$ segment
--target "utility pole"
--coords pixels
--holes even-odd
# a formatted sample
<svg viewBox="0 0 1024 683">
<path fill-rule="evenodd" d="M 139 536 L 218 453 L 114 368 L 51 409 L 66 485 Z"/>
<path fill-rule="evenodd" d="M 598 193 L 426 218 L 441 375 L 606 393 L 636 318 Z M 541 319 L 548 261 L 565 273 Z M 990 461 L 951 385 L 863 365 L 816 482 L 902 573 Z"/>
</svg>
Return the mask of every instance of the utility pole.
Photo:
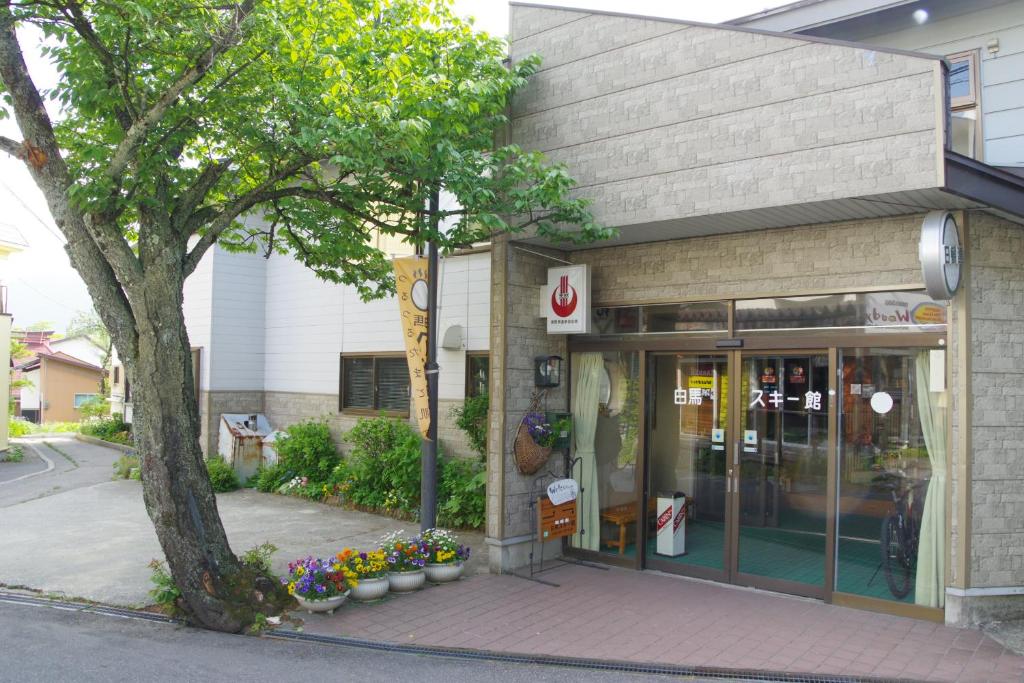
<svg viewBox="0 0 1024 683">
<path fill-rule="evenodd" d="M 428 431 L 422 443 L 421 458 L 421 532 L 436 526 L 437 500 L 437 453 L 438 413 L 438 373 L 437 354 L 439 258 L 435 236 L 439 225 L 438 215 L 439 209 L 439 191 L 435 189 L 430 196 L 429 209 L 432 234 L 428 244 L 428 340 L 427 359 L 425 367 L 427 382 L 429 421 Z"/>
</svg>

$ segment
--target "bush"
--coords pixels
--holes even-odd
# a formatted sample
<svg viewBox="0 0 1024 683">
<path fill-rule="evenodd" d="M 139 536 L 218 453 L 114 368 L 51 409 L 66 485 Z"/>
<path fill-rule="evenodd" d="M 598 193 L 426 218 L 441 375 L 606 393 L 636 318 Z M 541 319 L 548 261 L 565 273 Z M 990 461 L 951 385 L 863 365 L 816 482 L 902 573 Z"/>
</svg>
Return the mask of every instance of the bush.
<svg viewBox="0 0 1024 683">
<path fill-rule="evenodd" d="M 149 565 L 152 571 L 150 579 L 154 586 L 149 592 L 156 602 L 168 616 L 179 616 L 183 613 L 179 605 L 181 594 L 165 564 L 154 558 Z"/>
<path fill-rule="evenodd" d="M 132 455 L 123 455 L 112 465 L 115 472 L 115 478 L 120 479 L 126 479 L 131 478 L 132 470 L 138 471 L 140 464 L 138 456 Z"/>
<path fill-rule="evenodd" d="M 5 453 L 0 454 L 0 461 L 4 461 L 8 462 L 17 463 L 22 461 L 24 457 L 24 453 L 21 447 L 16 445 L 11 445 Z"/>
<path fill-rule="evenodd" d="M 483 463 L 454 458 L 445 460 L 441 466 L 440 478 L 438 486 L 438 525 L 454 528 L 481 528 L 485 521 L 486 495 L 486 470 Z"/>
<path fill-rule="evenodd" d="M 471 447 L 483 459 L 486 455 L 488 426 L 489 399 L 486 394 L 464 399 L 463 406 L 453 406 L 451 413 L 455 420 L 455 424 L 467 435 Z"/>
<path fill-rule="evenodd" d="M 22 437 L 32 433 L 33 424 L 27 421 L 18 419 L 9 419 L 9 436 L 13 438 Z"/>
<path fill-rule="evenodd" d="M 109 414 L 110 408 L 109 400 L 101 396 L 94 396 L 82 404 L 79 408 L 79 412 L 83 419 L 88 420 L 88 419 L 101 418 Z"/>
<path fill-rule="evenodd" d="M 110 442 L 126 445 L 131 445 L 130 425 L 124 422 L 120 413 L 115 413 L 109 417 L 90 420 L 82 423 L 79 428 L 80 433 Z"/>
<path fill-rule="evenodd" d="M 208 458 L 206 461 L 206 468 L 214 491 L 218 493 L 233 491 L 239 488 L 240 484 L 237 475 L 231 466 L 224 461 L 220 456 Z"/>
<path fill-rule="evenodd" d="M 347 501 L 362 506 L 419 517 L 421 462 L 421 438 L 408 423 L 384 417 L 360 420 L 344 437 L 353 446 L 348 458 L 337 466 L 327 482 L 329 487 L 337 485 Z M 439 522 L 447 526 L 477 528 L 484 524 L 486 473 L 482 462 L 441 456 L 439 460 L 438 504 Z"/>
<path fill-rule="evenodd" d="M 242 564 L 251 568 L 261 574 L 267 576 L 272 576 L 271 571 L 271 561 L 272 555 L 279 549 L 275 545 L 269 542 L 264 542 L 263 544 L 253 547 L 242 554 L 239 558 Z"/>
<path fill-rule="evenodd" d="M 359 505 L 418 515 L 420 499 L 421 439 L 408 423 L 384 417 L 360 420 L 343 438 L 353 446 L 345 464 L 341 489 L 348 500 Z"/>
<path fill-rule="evenodd" d="M 322 420 L 310 420 L 289 426 L 276 444 L 280 466 L 292 476 L 306 477 L 313 482 L 325 482 L 340 460 L 326 423 Z"/>
<path fill-rule="evenodd" d="M 280 462 L 268 467 L 261 465 L 254 476 L 255 481 L 254 485 L 256 489 L 262 492 L 269 493 L 275 492 L 287 481 L 293 476 Z"/>
</svg>

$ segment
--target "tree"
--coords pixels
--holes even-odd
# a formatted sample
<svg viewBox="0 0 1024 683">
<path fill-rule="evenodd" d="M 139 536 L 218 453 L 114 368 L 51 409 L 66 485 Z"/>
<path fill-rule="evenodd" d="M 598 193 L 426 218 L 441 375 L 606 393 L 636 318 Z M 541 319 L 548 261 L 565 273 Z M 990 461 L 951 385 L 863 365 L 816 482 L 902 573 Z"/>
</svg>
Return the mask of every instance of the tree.
<svg viewBox="0 0 1024 683">
<path fill-rule="evenodd" d="M 67 250 L 121 356 L 134 391 L 135 427 L 146 506 L 189 616 L 209 628 L 237 632 L 260 611 L 280 608 L 280 591 L 240 563 L 229 547 L 202 459 L 188 340 L 182 314 L 182 284 L 211 246 L 292 252 L 323 279 L 355 286 L 364 297 L 382 296 L 393 289 L 390 261 L 375 245 L 377 235 L 398 236 L 419 247 L 433 240 L 444 250 L 490 238 L 494 233 L 530 231 L 550 239 L 588 241 L 610 234 L 594 223 L 582 199 L 569 197 L 574 183 L 564 169 L 511 145 L 496 145 L 510 97 L 539 65 L 532 57 L 506 67 L 504 43 L 477 32 L 453 16 L 446 0 L 277 0 L 206 3 L 177 0 L 7 0 L 0 3 L 0 81 L 24 139 L 0 138 L 0 149 L 25 161 L 67 243 Z M 39 25 L 50 39 L 43 51 L 56 64 L 62 79 L 53 91 L 40 94 L 26 66 L 16 28 L 21 21 Z M 434 209 L 428 200 L 443 188 L 457 200 L 456 208 Z M 53 123 L 43 107 L 45 94 L 62 106 L 62 121 Z"/>
<path fill-rule="evenodd" d="M 8 414 L 13 416 L 15 408 L 15 397 L 14 390 L 34 386 L 31 381 L 23 378 L 15 379 L 15 372 L 13 366 L 18 364 L 19 361 L 24 359 L 31 355 L 27 345 L 11 337 L 9 348 L 9 358 L 13 361 L 12 366 L 8 371 L 10 375 L 9 386 L 11 390 L 7 398 L 8 402 Z"/>
</svg>

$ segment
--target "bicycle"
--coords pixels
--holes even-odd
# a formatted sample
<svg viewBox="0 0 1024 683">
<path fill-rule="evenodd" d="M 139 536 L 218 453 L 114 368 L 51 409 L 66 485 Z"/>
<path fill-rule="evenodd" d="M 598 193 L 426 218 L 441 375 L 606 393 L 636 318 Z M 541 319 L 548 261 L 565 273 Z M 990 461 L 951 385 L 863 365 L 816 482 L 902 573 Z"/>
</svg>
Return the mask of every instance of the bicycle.
<svg viewBox="0 0 1024 683">
<path fill-rule="evenodd" d="M 887 473 L 877 478 L 875 483 L 878 487 L 889 491 L 893 502 L 893 508 L 882 521 L 880 536 L 881 563 L 890 592 L 898 599 L 906 597 L 911 589 L 911 581 L 915 574 L 920 534 L 920 521 L 922 516 L 924 496 L 919 494 L 928 481 L 921 481 L 907 485 L 907 477 L 902 473 Z"/>
</svg>

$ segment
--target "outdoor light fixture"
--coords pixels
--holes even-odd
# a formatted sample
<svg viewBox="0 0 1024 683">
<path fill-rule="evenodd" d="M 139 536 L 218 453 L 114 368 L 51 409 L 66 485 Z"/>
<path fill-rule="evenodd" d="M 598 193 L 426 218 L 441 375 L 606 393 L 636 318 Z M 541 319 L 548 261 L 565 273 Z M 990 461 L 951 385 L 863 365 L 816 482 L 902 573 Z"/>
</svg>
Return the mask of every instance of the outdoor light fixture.
<svg viewBox="0 0 1024 683">
<path fill-rule="evenodd" d="M 916 23 L 920 25 L 926 22 L 929 18 L 929 14 L 927 10 L 923 9 L 917 9 L 911 14 Z"/>
<path fill-rule="evenodd" d="M 555 355 L 551 356 L 539 356 L 535 357 L 535 386 L 539 388 L 547 388 L 558 387 L 561 381 L 562 365 L 562 357 Z"/>
</svg>

